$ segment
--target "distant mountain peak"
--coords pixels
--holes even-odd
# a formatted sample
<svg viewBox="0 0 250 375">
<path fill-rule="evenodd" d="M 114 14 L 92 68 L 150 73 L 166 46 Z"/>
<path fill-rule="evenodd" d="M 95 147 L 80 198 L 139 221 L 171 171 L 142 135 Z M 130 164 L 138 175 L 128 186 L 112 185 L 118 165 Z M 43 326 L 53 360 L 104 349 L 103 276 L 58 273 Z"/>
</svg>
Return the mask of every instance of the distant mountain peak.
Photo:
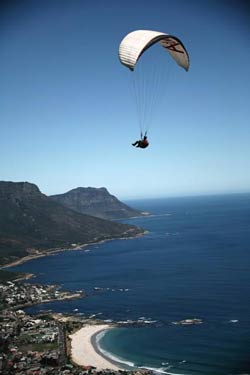
<svg viewBox="0 0 250 375">
<path fill-rule="evenodd" d="M 69 208 L 78 212 L 91 215 L 97 217 L 107 219 L 115 219 L 128 218 L 137 216 L 141 216 L 145 215 L 145 213 L 130 207 L 117 199 L 114 195 L 111 195 L 105 187 L 96 188 L 92 187 L 78 187 L 67 192 L 63 194 L 52 195 L 51 198 L 56 201 Z"/>
</svg>

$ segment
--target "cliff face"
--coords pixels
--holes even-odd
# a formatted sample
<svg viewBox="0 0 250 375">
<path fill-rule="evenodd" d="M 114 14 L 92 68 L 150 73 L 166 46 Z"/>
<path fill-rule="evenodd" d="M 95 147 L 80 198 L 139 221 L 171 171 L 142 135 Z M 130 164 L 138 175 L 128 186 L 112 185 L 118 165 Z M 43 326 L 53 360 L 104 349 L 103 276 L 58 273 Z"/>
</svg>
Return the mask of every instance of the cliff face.
<svg viewBox="0 0 250 375">
<path fill-rule="evenodd" d="M 141 216 L 144 214 L 142 212 L 132 208 L 128 206 L 120 201 L 114 196 L 109 193 L 105 187 L 99 188 L 86 187 L 88 188 L 79 187 L 68 192 L 64 194 L 60 194 L 51 196 L 53 200 L 58 202 L 67 207 L 84 214 L 88 214 L 97 217 L 107 219 L 117 219 L 133 217 L 137 216 Z"/>
<path fill-rule="evenodd" d="M 132 236 L 141 233 L 141 229 L 134 226 L 117 223 L 79 213 L 63 206 L 54 200 L 41 193 L 36 185 L 26 182 L 17 183 L 0 181 L 0 261 L 3 263 L 12 260 L 11 257 L 20 257 L 27 254 L 25 253 L 33 248 L 37 249 L 64 248 L 70 247 L 74 244 L 78 244 L 89 243 L 105 239 Z"/>
</svg>

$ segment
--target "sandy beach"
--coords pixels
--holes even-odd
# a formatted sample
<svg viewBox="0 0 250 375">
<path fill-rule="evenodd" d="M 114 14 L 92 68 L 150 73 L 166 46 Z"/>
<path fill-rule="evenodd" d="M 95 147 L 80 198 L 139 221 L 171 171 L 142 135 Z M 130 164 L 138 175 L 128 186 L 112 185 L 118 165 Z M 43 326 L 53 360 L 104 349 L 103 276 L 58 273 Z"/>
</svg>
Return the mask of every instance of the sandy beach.
<svg viewBox="0 0 250 375">
<path fill-rule="evenodd" d="M 86 366 L 94 366 L 98 370 L 108 369 L 117 370 L 121 369 L 116 365 L 102 356 L 97 352 L 92 344 L 91 339 L 92 337 L 101 331 L 113 328 L 112 326 L 105 324 L 99 325 L 87 325 L 82 328 L 70 336 L 71 340 L 71 357 L 74 362 L 79 365 Z"/>
</svg>

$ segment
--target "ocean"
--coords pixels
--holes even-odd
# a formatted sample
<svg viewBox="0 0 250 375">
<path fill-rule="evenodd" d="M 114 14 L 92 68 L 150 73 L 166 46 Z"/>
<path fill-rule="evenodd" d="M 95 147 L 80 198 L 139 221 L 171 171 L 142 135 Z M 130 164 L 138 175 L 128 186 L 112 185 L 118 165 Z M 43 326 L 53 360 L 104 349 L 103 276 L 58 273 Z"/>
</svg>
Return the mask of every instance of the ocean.
<svg viewBox="0 0 250 375">
<path fill-rule="evenodd" d="M 68 290 L 85 290 L 89 296 L 78 300 L 55 302 L 34 306 L 26 310 L 29 314 L 44 310 L 81 314 L 107 320 L 120 321 L 139 320 L 146 322 L 142 327 L 126 327 L 114 329 L 97 337 L 99 348 L 108 355 L 122 363 L 137 367 L 147 367 L 166 374 L 201 375 L 217 375 L 250 374 L 250 194 L 227 195 L 143 200 L 126 202 L 131 206 L 151 213 L 150 216 L 130 219 L 123 222 L 137 225 L 146 229 L 148 233 L 141 237 L 124 240 L 115 240 L 89 246 L 79 251 L 66 251 L 47 257 L 35 259 L 11 269 L 19 271 L 35 273 L 37 276 L 29 282 L 49 284 L 58 284 Z M 189 325 L 175 324 L 183 319 L 201 319 L 202 323 Z"/>
</svg>

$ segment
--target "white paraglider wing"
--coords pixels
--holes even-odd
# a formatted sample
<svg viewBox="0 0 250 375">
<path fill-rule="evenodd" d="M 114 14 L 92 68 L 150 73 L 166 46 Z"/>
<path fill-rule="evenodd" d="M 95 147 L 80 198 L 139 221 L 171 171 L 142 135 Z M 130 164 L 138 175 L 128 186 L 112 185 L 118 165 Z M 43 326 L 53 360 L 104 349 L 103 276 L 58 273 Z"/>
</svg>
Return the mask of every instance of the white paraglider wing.
<svg viewBox="0 0 250 375">
<path fill-rule="evenodd" d="M 120 62 L 131 70 L 134 74 L 129 74 L 132 85 L 132 92 L 134 96 L 134 100 L 140 129 L 140 134 L 147 134 L 152 123 L 154 114 L 163 102 L 164 95 L 168 91 L 170 74 L 170 69 L 173 65 L 170 56 L 172 57 L 173 61 L 188 72 L 189 66 L 189 58 L 188 53 L 183 44 L 177 37 L 162 32 L 149 30 L 137 30 L 127 34 L 121 42 L 119 48 L 119 56 Z M 144 54 L 148 49 L 148 53 Z"/>
<path fill-rule="evenodd" d="M 119 49 L 119 58 L 122 64 L 126 66 L 133 71 L 137 62 L 144 52 L 154 44 L 159 43 L 165 48 L 176 62 L 179 65 L 186 70 L 190 69 L 189 68 L 189 57 L 187 52 L 183 44 L 179 39 L 174 36 L 166 34 L 161 32 L 148 30 L 137 30 L 130 33 L 124 38 L 120 44 Z"/>
</svg>

